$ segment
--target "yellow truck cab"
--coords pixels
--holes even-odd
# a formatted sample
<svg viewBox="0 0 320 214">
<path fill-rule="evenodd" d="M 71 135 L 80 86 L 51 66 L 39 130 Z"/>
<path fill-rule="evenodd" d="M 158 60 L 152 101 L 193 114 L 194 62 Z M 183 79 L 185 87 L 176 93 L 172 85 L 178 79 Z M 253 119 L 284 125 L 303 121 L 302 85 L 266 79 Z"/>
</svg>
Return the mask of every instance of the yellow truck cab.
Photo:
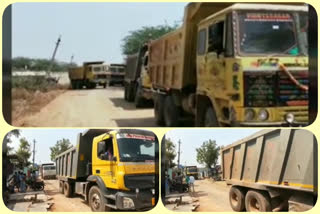
<svg viewBox="0 0 320 214">
<path fill-rule="evenodd" d="M 120 210 L 147 210 L 152 208 L 156 202 L 156 181 L 157 177 L 155 171 L 156 166 L 155 163 L 158 150 L 158 145 L 154 133 L 144 130 L 88 130 L 86 133 L 79 134 L 77 146 L 63 153 L 56 157 L 57 171 L 60 187 L 60 192 L 69 197 L 73 194 L 83 195 L 93 211 L 103 211 L 111 209 Z"/>
<path fill-rule="evenodd" d="M 308 125 L 308 51 L 307 34 L 308 20 L 308 6 L 258 4 L 235 4 L 199 22 L 198 28 L 197 61 L 197 93 L 200 100 L 209 100 L 213 107 L 207 107 L 205 114 L 207 126 L 214 125 L 216 115 L 219 123 L 226 124 L 250 126 L 272 126 L 289 124 Z"/>
<path fill-rule="evenodd" d="M 154 92 L 154 111 L 157 124 L 168 126 L 180 126 L 180 122 L 187 118 L 193 118 L 195 126 L 300 126 L 309 124 L 309 116 L 308 112 L 309 98 L 308 43 L 307 39 L 308 25 L 308 5 L 291 3 L 286 4 L 221 3 L 205 3 L 191 3 L 186 6 L 182 27 L 175 30 L 150 43 L 149 48 L 149 61 L 148 65 Z"/>
<path fill-rule="evenodd" d="M 93 64 L 88 66 L 88 71 L 92 73 L 93 75 L 93 81 L 96 85 L 103 86 L 105 89 L 107 85 L 107 77 L 108 65 L 104 64 Z"/>
<path fill-rule="evenodd" d="M 101 61 L 97 61 L 93 62 L 84 62 L 82 67 L 73 67 L 69 68 L 69 72 L 68 73 L 70 81 L 71 87 L 73 89 L 82 89 L 84 86 L 88 89 L 92 89 L 99 85 L 106 87 L 106 80 L 107 74 L 106 72 L 107 66 L 103 64 L 105 62 Z"/>
<path fill-rule="evenodd" d="M 185 169 L 185 174 L 188 176 L 193 176 L 197 181 L 198 177 L 198 170 L 197 166 L 186 166 Z"/>
</svg>

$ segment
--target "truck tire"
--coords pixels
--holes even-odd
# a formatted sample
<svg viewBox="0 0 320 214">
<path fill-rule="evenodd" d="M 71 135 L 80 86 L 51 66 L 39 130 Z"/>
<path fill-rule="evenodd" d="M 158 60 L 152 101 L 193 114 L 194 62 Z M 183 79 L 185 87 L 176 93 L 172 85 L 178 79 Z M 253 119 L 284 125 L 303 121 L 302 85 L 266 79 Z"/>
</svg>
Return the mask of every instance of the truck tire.
<svg viewBox="0 0 320 214">
<path fill-rule="evenodd" d="M 59 192 L 62 194 L 64 194 L 64 182 L 63 181 L 59 181 Z"/>
<path fill-rule="evenodd" d="M 65 182 L 64 181 L 64 185 L 63 188 L 64 186 L 63 190 L 64 188 L 63 192 L 64 190 L 64 195 L 67 197 L 71 197 L 72 195 L 72 188 L 70 184 L 71 183 Z"/>
<path fill-rule="evenodd" d="M 157 125 L 162 126 L 164 125 L 164 105 L 165 97 L 162 95 L 157 95 L 154 101 L 154 115 L 156 122 Z"/>
<path fill-rule="evenodd" d="M 100 190 L 97 186 L 92 186 L 89 191 L 89 204 L 91 208 L 92 211 L 97 212 L 102 212 L 106 210 L 106 207 L 105 207 L 103 195 Z"/>
<path fill-rule="evenodd" d="M 103 88 L 106 88 L 107 86 L 107 84 L 105 82 L 103 85 Z"/>
<path fill-rule="evenodd" d="M 134 103 L 135 101 L 135 107 L 138 108 L 144 107 L 145 101 L 144 97 L 142 97 L 142 89 L 140 84 L 137 86 L 135 98 Z"/>
<path fill-rule="evenodd" d="M 134 89 L 134 84 L 130 83 L 127 87 L 128 92 L 127 90 L 127 96 L 128 102 L 133 102 L 135 98 Z"/>
<path fill-rule="evenodd" d="M 231 208 L 235 211 L 238 212 L 244 211 L 245 207 L 245 194 L 243 190 L 238 187 L 236 187 L 232 186 L 229 192 L 229 200 Z"/>
<path fill-rule="evenodd" d="M 218 127 L 220 126 L 215 112 L 211 106 L 209 106 L 206 110 L 206 111 L 204 119 L 204 123 L 203 123 L 205 127 Z"/>
<path fill-rule="evenodd" d="M 169 95 L 170 96 L 166 96 L 164 104 L 164 120 L 166 127 L 177 127 L 179 124 L 179 114 L 180 114 L 178 106 L 176 106 L 174 102 L 173 97 Z"/>
<path fill-rule="evenodd" d="M 127 84 L 125 84 L 124 89 L 124 100 L 127 101 L 128 101 L 128 88 Z"/>
<path fill-rule="evenodd" d="M 267 212 L 272 211 L 270 198 L 267 194 L 267 193 L 260 191 L 251 190 L 247 192 L 245 199 L 245 203 L 246 211 L 249 212 Z"/>
</svg>

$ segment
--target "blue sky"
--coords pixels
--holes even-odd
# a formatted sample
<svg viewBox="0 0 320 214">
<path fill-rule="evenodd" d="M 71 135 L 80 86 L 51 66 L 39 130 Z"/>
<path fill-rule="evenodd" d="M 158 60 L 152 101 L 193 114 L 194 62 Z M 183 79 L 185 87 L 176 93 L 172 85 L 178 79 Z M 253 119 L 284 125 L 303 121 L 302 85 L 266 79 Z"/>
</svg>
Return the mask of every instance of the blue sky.
<svg viewBox="0 0 320 214">
<path fill-rule="evenodd" d="M 155 26 L 166 23 L 172 25 L 175 23 L 181 24 L 183 16 L 184 6 L 188 3 L 14 3 L 12 11 L 12 47 L 13 57 L 20 56 L 46 58 L 50 59 L 57 39 L 61 34 L 62 38 L 56 57 L 57 60 L 69 62 L 74 53 L 74 61 L 80 64 L 84 61 L 97 60 L 103 60 L 107 62 L 122 63 L 123 59 L 120 48 L 122 39 L 131 31 L 141 28 L 143 26 Z"/>
<path fill-rule="evenodd" d="M 20 138 L 26 138 L 31 145 L 32 143 L 32 149 L 33 147 L 33 140 L 37 141 L 36 142 L 36 149 L 35 162 L 39 164 L 51 162 L 50 157 L 50 150 L 49 148 L 55 145 L 57 141 L 63 139 L 63 138 L 68 139 L 69 139 L 74 146 L 76 143 L 78 133 L 85 131 L 84 129 L 23 129 L 25 130 L 21 130 L 21 134 Z M 12 142 L 11 146 L 17 149 L 19 145 L 19 139 L 12 137 Z"/>
<path fill-rule="evenodd" d="M 194 165 L 201 166 L 196 160 L 196 148 L 201 147 L 202 143 L 210 139 L 215 140 L 218 146 L 224 145 L 225 146 L 233 143 L 239 140 L 257 132 L 262 129 L 175 129 L 177 130 L 172 130 L 167 133 L 166 137 L 171 139 L 176 144 L 176 148 L 178 152 L 178 140 L 181 139 L 181 149 L 182 153 L 181 154 L 180 161 L 182 165 Z M 177 162 L 177 156 L 175 161 Z"/>
</svg>

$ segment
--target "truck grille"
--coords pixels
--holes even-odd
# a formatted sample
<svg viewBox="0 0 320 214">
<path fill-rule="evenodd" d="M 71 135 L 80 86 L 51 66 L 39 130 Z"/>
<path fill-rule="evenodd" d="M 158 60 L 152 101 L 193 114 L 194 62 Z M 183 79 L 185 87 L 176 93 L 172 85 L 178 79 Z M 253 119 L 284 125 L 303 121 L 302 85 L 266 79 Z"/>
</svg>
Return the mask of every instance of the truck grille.
<svg viewBox="0 0 320 214">
<path fill-rule="evenodd" d="M 138 188 L 140 189 L 155 188 L 155 176 L 154 174 L 150 175 L 143 175 L 139 174 L 141 175 L 126 175 L 124 176 L 125 186 L 130 189 L 134 189 Z"/>
<path fill-rule="evenodd" d="M 245 102 L 245 107 L 263 107 L 286 106 L 308 106 L 308 91 L 304 91 L 294 84 L 286 74 L 280 71 L 274 72 L 245 72 L 244 80 Z M 291 73 L 298 82 L 304 85 L 308 85 L 309 82 L 308 77 L 308 71 L 290 71 Z"/>
</svg>

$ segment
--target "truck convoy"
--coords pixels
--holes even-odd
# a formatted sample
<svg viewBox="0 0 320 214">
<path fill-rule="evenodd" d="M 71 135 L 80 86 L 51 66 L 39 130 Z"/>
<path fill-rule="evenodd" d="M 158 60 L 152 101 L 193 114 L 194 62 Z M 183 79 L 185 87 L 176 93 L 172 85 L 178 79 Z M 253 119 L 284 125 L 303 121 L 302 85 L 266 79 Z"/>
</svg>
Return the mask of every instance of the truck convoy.
<svg viewBox="0 0 320 214">
<path fill-rule="evenodd" d="M 107 73 L 108 67 L 103 61 L 99 61 L 97 62 L 85 62 L 82 67 L 73 67 L 69 69 L 69 77 L 72 89 L 83 89 L 81 88 L 85 87 L 88 89 L 92 89 L 96 87 L 98 85 L 102 86 L 106 89 L 107 81 Z"/>
<path fill-rule="evenodd" d="M 230 3 L 191 3 L 186 6 L 182 27 L 175 30 L 150 43 L 148 52 L 149 56 L 148 68 L 155 93 L 154 102 L 155 119 L 159 125 L 178 126 L 180 119 L 192 117 L 196 126 L 296 126 L 308 124 L 308 44 L 307 40 L 308 24 L 308 7 L 303 4 L 272 4 Z"/>
<path fill-rule="evenodd" d="M 108 86 L 113 86 L 111 85 L 118 84 L 123 85 L 124 83 L 125 69 L 125 65 L 121 64 L 110 64 L 110 65 L 107 72 L 107 82 Z"/>
<path fill-rule="evenodd" d="M 125 89 L 124 97 L 125 101 L 134 102 L 136 107 L 144 107 L 146 103 L 152 101 L 153 96 L 151 80 L 148 71 L 148 45 L 144 45 L 139 51 L 139 52 L 133 55 L 128 56 L 126 62 L 126 67 L 124 83 L 124 91 Z"/>
<path fill-rule="evenodd" d="M 227 146 L 221 150 L 221 155 L 223 178 L 230 187 L 229 199 L 232 209 L 236 211 L 278 211 L 285 210 L 302 212 L 311 209 L 315 204 L 317 199 L 318 177 L 317 143 L 314 135 L 306 130 L 264 130 L 246 138 L 238 141 L 231 145 Z"/>
<path fill-rule="evenodd" d="M 186 176 L 193 176 L 197 181 L 198 177 L 198 170 L 197 166 L 186 166 L 185 168 L 185 172 Z"/>
<path fill-rule="evenodd" d="M 89 130 L 78 135 L 78 140 L 76 146 L 64 152 L 56 157 L 57 175 L 59 182 L 59 191 L 67 197 L 77 194 L 83 196 L 88 203 L 93 211 L 103 211 L 112 209 L 119 210 L 145 210 L 150 209 L 155 205 L 156 197 L 156 188 L 155 159 L 158 145 L 154 133 L 144 130 Z"/>
</svg>

